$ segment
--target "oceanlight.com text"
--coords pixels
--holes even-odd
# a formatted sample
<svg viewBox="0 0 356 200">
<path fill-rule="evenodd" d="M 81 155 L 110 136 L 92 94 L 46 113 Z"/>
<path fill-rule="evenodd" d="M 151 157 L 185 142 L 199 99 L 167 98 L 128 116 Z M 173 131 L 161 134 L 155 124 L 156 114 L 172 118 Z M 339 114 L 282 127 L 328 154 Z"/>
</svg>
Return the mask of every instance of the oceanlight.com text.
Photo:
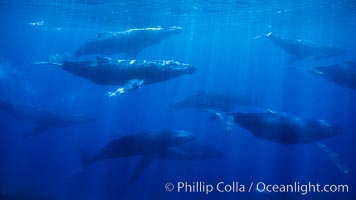
<svg viewBox="0 0 356 200">
<path fill-rule="evenodd" d="M 167 182 L 165 185 L 165 190 L 168 192 L 191 193 L 203 193 L 207 195 L 212 192 L 227 193 L 263 192 L 264 193 L 297 193 L 302 195 L 306 195 L 310 193 L 345 193 L 349 192 L 349 186 L 346 184 L 322 184 L 309 182 L 303 183 L 297 181 L 290 183 L 286 184 L 259 182 L 242 183 L 237 181 L 228 183 L 223 181 L 215 183 L 214 184 L 202 181 L 189 182 L 185 181 L 180 181 L 175 183 L 171 182 Z"/>
</svg>

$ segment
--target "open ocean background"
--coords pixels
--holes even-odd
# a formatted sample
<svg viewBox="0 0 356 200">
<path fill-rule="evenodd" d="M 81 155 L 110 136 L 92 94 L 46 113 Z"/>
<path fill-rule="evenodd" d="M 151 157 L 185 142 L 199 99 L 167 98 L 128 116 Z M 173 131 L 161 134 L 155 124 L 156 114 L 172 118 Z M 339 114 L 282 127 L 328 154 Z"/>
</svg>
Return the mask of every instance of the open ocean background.
<svg viewBox="0 0 356 200">
<path fill-rule="evenodd" d="M 288 0 L 284 1 L 270 0 L 151 0 L 120 1 L 102 0 L 66 0 L 58 1 L 26 0 L 8 1 L 0 0 L 0 97 L 19 103 L 26 103 L 44 108 L 70 112 L 79 112 L 97 119 L 97 123 L 52 130 L 45 134 L 25 139 L 21 135 L 32 126 L 28 123 L 19 121 L 0 111 L 0 191 L 46 195 L 61 200 L 176 199 L 343 199 L 348 200 L 355 199 L 356 175 L 355 149 L 356 135 L 356 91 L 299 70 L 285 70 L 290 66 L 306 67 L 339 63 L 349 60 L 356 62 L 356 2 L 352 0 L 312 0 L 306 1 Z M 199 70 L 194 74 L 147 86 L 122 96 L 110 98 L 104 94 L 116 86 L 100 86 L 52 66 L 35 66 L 32 62 L 47 60 L 53 55 L 71 55 L 81 45 L 105 31 L 122 31 L 132 28 L 157 27 L 181 26 L 183 31 L 141 51 L 137 58 L 149 60 L 170 59 L 191 64 Z M 255 100 L 260 107 L 286 112 L 310 118 L 324 119 L 343 128 L 343 135 L 322 140 L 349 166 L 350 172 L 346 174 L 342 173 L 329 158 L 314 145 L 282 145 L 259 139 L 236 125 L 232 132 L 226 133 L 219 121 L 211 121 L 208 114 L 192 109 L 171 112 L 173 104 L 200 90 L 222 93 L 229 92 L 247 96 Z M 79 146 L 93 154 L 108 143 L 114 135 L 122 135 L 144 130 L 165 128 L 186 130 L 196 133 L 198 142 L 210 145 L 225 153 L 225 158 L 197 161 L 169 161 L 155 160 L 141 177 L 133 184 L 128 184 L 129 177 L 139 161 L 138 157 L 125 158 L 99 162 L 91 166 L 83 173 L 71 179 L 66 179 L 71 171 L 79 162 Z M 281 184 L 287 184 L 295 181 L 325 184 L 349 184 L 349 193 L 299 195 L 295 193 L 283 198 L 243 193 L 191 193 L 165 192 L 164 184 L 178 181 L 202 181 L 213 184 L 222 181 L 229 183 L 233 181 L 248 185 L 251 181 Z M 292 38 L 301 38 L 323 44 L 337 44 L 349 50 L 346 55 L 318 60 L 290 61 L 292 57 L 266 38 L 253 39 L 271 31 L 276 34 Z"/>
</svg>

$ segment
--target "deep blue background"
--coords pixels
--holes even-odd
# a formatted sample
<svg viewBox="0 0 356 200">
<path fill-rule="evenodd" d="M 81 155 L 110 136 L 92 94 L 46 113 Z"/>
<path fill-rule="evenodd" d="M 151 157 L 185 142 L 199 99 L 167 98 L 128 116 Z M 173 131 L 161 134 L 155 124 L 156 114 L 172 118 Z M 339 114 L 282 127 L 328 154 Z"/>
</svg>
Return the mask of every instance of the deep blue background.
<svg viewBox="0 0 356 200">
<path fill-rule="evenodd" d="M 305 72 L 284 69 L 289 66 L 310 66 L 334 64 L 348 60 L 356 61 L 356 3 L 352 1 L 281 1 L 169 1 L 164 0 L 148 1 L 66 1 L 22 1 L 0 1 L 0 70 L 1 96 L 20 103 L 27 103 L 42 107 L 72 112 L 79 112 L 96 118 L 98 123 L 55 130 L 41 136 L 25 139 L 21 135 L 32 126 L 23 122 L 16 121 L 5 113 L 0 112 L 0 190 L 48 194 L 59 199 L 183 199 L 225 199 L 243 197 L 247 194 L 189 194 L 164 192 L 164 184 L 168 181 L 203 181 L 212 183 L 238 181 L 246 185 L 253 181 L 262 181 L 274 183 L 289 183 L 294 181 L 336 184 L 348 184 L 351 194 L 355 187 L 355 147 L 356 92 Z M 142 51 L 136 59 L 172 59 L 191 64 L 199 69 L 196 73 L 158 84 L 146 86 L 127 95 L 114 98 L 107 98 L 104 93 L 116 87 L 99 86 L 54 67 L 31 65 L 36 61 L 48 60 L 52 54 L 70 55 L 82 44 L 104 31 L 121 31 L 129 28 L 159 26 L 183 26 L 182 32 Z M 214 91 L 218 93 L 232 92 L 249 96 L 258 102 L 258 106 L 308 117 L 324 119 L 338 125 L 344 129 L 343 135 L 324 140 L 326 145 L 332 148 L 350 168 L 350 173 L 345 175 L 314 145 L 281 145 L 258 139 L 245 130 L 236 126 L 231 133 L 226 133 L 219 122 L 211 122 L 206 114 L 193 110 L 171 112 L 171 106 L 176 102 L 192 94 L 198 90 Z M 161 128 L 185 129 L 197 133 L 199 142 L 211 145 L 226 153 L 226 158 L 203 161 L 155 161 L 135 184 L 127 184 L 130 175 L 138 162 L 138 158 L 128 158 L 102 162 L 92 166 L 84 173 L 68 181 L 67 176 L 79 161 L 78 147 L 82 147 L 92 154 L 109 142 L 112 134 L 129 134 L 136 131 Z M 347 55 L 323 60 L 291 62 L 291 57 L 266 38 L 252 39 L 270 31 L 283 36 L 301 38 L 324 44 L 337 44 L 350 50 Z M 328 194 L 321 199 L 352 199 L 350 193 L 347 198 L 342 194 Z M 44 21 L 43 26 L 33 26 L 28 23 Z"/>
</svg>

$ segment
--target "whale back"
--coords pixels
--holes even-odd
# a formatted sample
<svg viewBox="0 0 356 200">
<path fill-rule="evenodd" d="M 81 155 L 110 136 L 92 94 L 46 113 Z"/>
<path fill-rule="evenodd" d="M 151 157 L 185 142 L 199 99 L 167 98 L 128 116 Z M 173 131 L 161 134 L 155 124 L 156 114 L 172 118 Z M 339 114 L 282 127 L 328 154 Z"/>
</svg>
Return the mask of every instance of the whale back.
<svg viewBox="0 0 356 200">
<path fill-rule="evenodd" d="M 285 113 L 270 111 L 259 113 L 233 113 L 234 118 L 234 122 L 238 124 L 242 127 L 248 130 L 257 137 L 278 143 L 287 144 L 310 143 L 316 142 L 322 139 L 340 134 L 341 130 L 329 124 L 324 120 L 306 119 Z"/>
<path fill-rule="evenodd" d="M 125 58 L 135 58 L 138 53 L 143 49 L 147 47 L 158 43 L 164 39 L 169 36 L 180 32 L 182 28 L 178 27 L 162 28 L 164 27 L 157 27 L 153 28 L 148 28 L 130 29 L 125 31 L 115 32 L 106 32 L 100 33 L 93 39 L 83 45 L 75 52 L 75 56 L 78 57 L 87 55 L 100 54 L 120 54 L 124 53 L 126 54 Z"/>
</svg>

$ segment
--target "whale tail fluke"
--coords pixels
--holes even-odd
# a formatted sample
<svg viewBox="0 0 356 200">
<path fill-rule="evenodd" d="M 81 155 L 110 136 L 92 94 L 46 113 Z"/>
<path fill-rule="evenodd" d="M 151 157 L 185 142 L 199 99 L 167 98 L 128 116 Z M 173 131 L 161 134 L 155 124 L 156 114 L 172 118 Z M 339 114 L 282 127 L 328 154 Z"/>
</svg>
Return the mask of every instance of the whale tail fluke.
<svg viewBox="0 0 356 200">
<path fill-rule="evenodd" d="M 90 162 L 90 158 L 89 154 L 84 150 L 85 149 L 79 148 L 80 156 L 80 161 L 79 165 L 76 166 L 71 172 L 67 178 L 70 179 L 77 175 L 81 173 L 86 169 Z"/>
</svg>

